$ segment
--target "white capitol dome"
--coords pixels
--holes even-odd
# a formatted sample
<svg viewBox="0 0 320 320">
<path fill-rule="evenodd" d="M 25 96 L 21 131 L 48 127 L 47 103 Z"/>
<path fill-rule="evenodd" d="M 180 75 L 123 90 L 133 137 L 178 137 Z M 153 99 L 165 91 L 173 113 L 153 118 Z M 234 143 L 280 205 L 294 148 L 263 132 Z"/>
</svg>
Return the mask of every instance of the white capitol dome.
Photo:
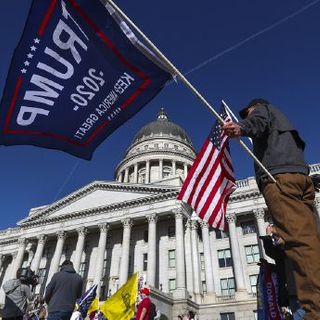
<svg viewBox="0 0 320 320">
<path fill-rule="evenodd" d="M 156 120 L 143 127 L 136 135 L 128 149 L 124 158 L 117 167 L 115 173 L 116 180 L 120 182 L 131 183 L 141 183 L 145 184 L 152 183 L 158 183 L 164 179 L 166 184 L 171 184 L 175 182 L 169 181 L 171 178 L 179 176 L 183 179 L 186 175 L 196 155 L 191 140 L 182 128 L 169 120 L 165 110 L 161 108 Z"/>
</svg>

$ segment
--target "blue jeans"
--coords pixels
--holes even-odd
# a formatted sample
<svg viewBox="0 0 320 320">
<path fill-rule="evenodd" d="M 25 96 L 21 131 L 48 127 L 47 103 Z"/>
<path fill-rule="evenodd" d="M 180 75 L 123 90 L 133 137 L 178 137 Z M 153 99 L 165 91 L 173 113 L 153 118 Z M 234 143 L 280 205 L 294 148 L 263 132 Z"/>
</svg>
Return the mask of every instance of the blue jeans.
<svg viewBox="0 0 320 320">
<path fill-rule="evenodd" d="M 65 311 L 56 311 L 54 312 L 50 312 L 49 311 L 47 320 L 70 320 L 72 313 L 73 312 Z"/>
<path fill-rule="evenodd" d="M 293 318 L 293 320 L 299 320 L 303 319 L 305 312 L 300 306 L 299 302 L 294 298 L 290 298 L 289 300 L 290 308 L 292 312 Z"/>
</svg>

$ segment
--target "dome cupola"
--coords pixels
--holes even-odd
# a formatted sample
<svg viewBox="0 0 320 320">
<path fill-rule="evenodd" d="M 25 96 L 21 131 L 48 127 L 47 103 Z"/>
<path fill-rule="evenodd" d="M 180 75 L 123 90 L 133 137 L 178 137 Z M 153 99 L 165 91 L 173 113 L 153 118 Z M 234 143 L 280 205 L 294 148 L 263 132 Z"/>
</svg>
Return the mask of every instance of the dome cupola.
<svg viewBox="0 0 320 320">
<path fill-rule="evenodd" d="M 192 142 L 184 130 L 179 126 L 169 120 L 167 114 L 163 108 L 161 108 L 156 120 L 148 124 L 141 129 L 136 135 L 133 141 L 133 145 L 134 144 L 139 141 L 140 141 L 158 136 L 165 137 L 165 136 L 174 138 L 178 140 L 186 143 L 192 146 Z"/>
</svg>

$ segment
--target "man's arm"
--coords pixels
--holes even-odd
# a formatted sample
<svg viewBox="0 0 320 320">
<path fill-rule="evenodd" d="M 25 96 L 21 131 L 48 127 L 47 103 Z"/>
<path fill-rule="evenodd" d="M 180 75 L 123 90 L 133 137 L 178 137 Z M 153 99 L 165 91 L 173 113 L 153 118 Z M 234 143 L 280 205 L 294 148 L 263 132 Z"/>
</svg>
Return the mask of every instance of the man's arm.
<svg viewBox="0 0 320 320">
<path fill-rule="evenodd" d="M 254 138 L 259 138 L 263 136 L 269 129 L 269 124 L 270 122 L 268 110 L 265 106 L 259 106 L 245 119 L 240 121 L 237 123 L 230 122 L 223 124 L 223 128 L 226 134 L 230 137 L 235 137 L 246 136 Z"/>
<path fill-rule="evenodd" d="M 136 320 L 143 320 L 145 317 L 147 310 L 144 306 L 140 315 L 139 319 Z"/>
<path fill-rule="evenodd" d="M 49 304 L 50 300 L 51 299 L 54 287 L 55 280 L 55 276 L 53 276 L 49 284 L 47 285 L 45 293 L 44 301 L 48 304 Z"/>
</svg>

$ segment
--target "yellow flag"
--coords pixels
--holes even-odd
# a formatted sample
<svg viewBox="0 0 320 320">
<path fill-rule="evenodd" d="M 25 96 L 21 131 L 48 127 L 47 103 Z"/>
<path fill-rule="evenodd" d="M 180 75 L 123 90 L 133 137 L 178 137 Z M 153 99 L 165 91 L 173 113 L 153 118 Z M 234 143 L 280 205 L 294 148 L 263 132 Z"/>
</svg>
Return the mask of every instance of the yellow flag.
<svg viewBox="0 0 320 320">
<path fill-rule="evenodd" d="M 138 273 L 134 273 L 130 278 L 120 289 L 100 306 L 100 310 L 103 314 L 108 320 L 130 320 L 134 316 L 135 310 L 135 305 L 137 297 L 138 285 Z"/>
<path fill-rule="evenodd" d="M 89 315 L 92 313 L 98 311 L 99 307 L 99 299 L 100 298 L 96 297 L 95 298 L 92 302 L 87 312 L 87 315 L 91 316 Z"/>
</svg>

